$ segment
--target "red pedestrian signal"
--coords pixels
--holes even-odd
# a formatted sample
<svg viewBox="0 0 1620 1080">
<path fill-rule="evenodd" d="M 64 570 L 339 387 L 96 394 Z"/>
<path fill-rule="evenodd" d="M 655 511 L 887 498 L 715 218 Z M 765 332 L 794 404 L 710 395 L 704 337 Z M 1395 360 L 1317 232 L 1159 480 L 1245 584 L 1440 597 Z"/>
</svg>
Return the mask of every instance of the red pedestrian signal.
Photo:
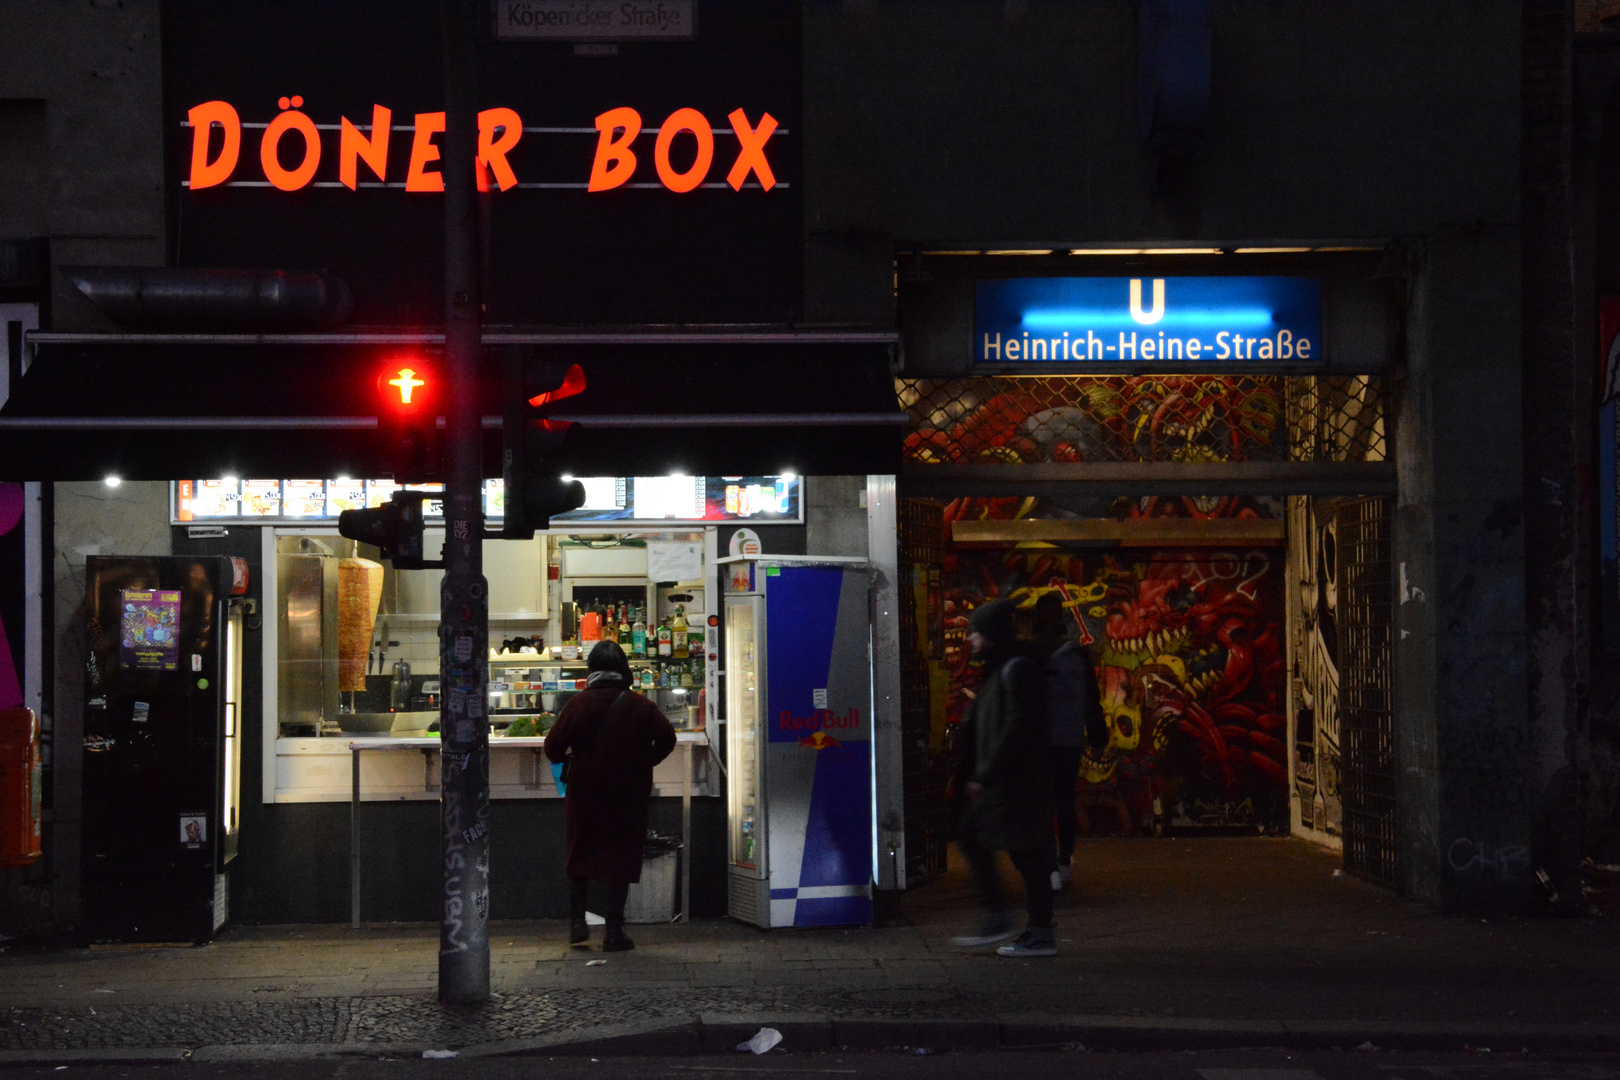
<svg viewBox="0 0 1620 1080">
<path fill-rule="evenodd" d="M 439 430 L 440 400 L 440 378 L 435 366 L 417 354 L 392 355 L 379 368 L 375 379 L 382 471 L 403 482 L 418 482 L 436 478 L 442 440 Z"/>
</svg>

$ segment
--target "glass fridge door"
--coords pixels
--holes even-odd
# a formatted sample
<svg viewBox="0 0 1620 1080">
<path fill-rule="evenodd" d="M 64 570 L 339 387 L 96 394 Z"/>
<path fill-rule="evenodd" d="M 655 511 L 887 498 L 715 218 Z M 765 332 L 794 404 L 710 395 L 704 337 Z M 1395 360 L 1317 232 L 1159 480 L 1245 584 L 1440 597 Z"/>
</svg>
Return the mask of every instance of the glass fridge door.
<svg viewBox="0 0 1620 1080">
<path fill-rule="evenodd" d="M 766 861 L 762 809 L 763 803 L 760 779 L 763 694 L 765 673 L 763 669 L 763 597 L 755 595 L 727 597 L 725 617 L 727 696 L 727 758 L 729 773 L 729 857 L 732 865 L 762 878 Z"/>
</svg>

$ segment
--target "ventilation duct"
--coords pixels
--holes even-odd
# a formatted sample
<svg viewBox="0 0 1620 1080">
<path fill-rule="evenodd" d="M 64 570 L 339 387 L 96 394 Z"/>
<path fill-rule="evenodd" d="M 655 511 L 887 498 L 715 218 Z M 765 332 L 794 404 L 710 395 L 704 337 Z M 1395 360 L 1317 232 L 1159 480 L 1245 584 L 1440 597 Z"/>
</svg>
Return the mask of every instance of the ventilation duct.
<svg viewBox="0 0 1620 1080">
<path fill-rule="evenodd" d="M 246 270 L 143 267 L 63 267 L 62 272 L 97 308 L 122 327 L 143 330 L 186 331 L 290 332 L 317 329 L 346 321 L 353 309 L 352 296 L 345 282 L 325 271 Z"/>
</svg>

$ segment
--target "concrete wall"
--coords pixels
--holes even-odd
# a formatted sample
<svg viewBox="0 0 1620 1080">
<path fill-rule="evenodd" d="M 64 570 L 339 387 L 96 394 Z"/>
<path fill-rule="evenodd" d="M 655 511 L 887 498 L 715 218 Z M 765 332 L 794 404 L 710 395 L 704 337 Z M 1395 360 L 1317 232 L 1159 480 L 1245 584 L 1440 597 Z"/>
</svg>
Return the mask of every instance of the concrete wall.
<svg viewBox="0 0 1620 1080">
<path fill-rule="evenodd" d="M 1400 479 L 1395 536 L 1397 595 L 1397 707 L 1403 771 L 1401 798 L 1403 876 L 1408 894 L 1447 907 L 1521 908 L 1529 901 L 1531 817 L 1525 663 L 1524 556 L 1519 389 L 1518 238 L 1514 228 L 1464 228 L 1434 232 L 1420 256 L 1414 288 L 1408 364 L 1397 425 L 1397 458 Z"/>
<path fill-rule="evenodd" d="M 162 182 L 160 19 L 157 0 L 93 0 L 79 3 L 11 3 L 0 5 L 0 184 L 5 184 L 0 213 L 0 239 L 45 235 L 50 243 L 52 328 L 60 330 L 109 329 L 109 323 L 54 270 L 66 264 L 162 265 L 165 249 L 165 211 Z"/>
<path fill-rule="evenodd" d="M 990 0 L 808 0 L 805 9 L 806 226 L 812 236 L 888 235 L 907 242 L 979 241 L 1006 245 L 1195 237 L 1235 241 L 1285 238 L 1382 237 L 1425 233 L 1441 222 L 1512 222 L 1517 214 L 1517 5 L 1464 0 L 1408 4 L 1241 0 L 1213 4 L 1212 85 L 1208 130 L 1182 199 L 1173 206 L 1153 197 L 1152 162 L 1138 141 L 1134 3 L 1129 0 L 994 2 Z"/>
</svg>

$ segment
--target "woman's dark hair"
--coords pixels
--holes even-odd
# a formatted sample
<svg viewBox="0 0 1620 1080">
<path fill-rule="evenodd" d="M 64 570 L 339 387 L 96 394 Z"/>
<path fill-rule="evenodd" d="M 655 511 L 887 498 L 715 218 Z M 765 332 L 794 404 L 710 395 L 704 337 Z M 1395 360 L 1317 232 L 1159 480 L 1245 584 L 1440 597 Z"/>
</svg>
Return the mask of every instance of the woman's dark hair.
<svg viewBox="0 0 1620 1080">
<path fill-rule="evenodd" d="M 607 671 L 617 673 L 628 686 L 631 679 L 631 673 L 629 663 L 621 647 L 615 642 L 603 639 L 593 647 L 587 658 L 587 667 L 589 672 Z"/>
</svg>

